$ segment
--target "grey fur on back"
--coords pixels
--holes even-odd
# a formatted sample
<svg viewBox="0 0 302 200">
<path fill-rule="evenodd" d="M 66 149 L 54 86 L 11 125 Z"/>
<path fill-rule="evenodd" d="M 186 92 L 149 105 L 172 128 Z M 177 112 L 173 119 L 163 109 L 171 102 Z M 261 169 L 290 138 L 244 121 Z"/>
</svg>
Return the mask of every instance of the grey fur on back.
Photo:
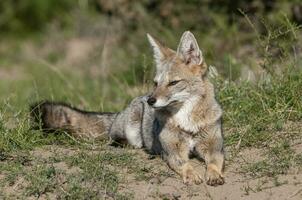
<svg viewBox="0 0 302 200">
<path fill-rule="evenodd" d="M 31 107 L 31 116 L 40 126 L 45 132 L 55 131 L 60 130 L 68 132 L 74 136 L 89 139 L 100 139 L 109 138 L 114 141 L 120 142 L 125 140 L 130 144 L 137 148 L 144 148 L 151 153 L 160 153 L 161 149 L 158 137 L 159 124 L 154 116 L 154 109 L 146 103 L 147 96 L 136 97 L 126 108 L 126 109 L 119 113 L 87 112 L 63 103 L 51 102 L 47 101 L 38 103 L 32 106 Z"/>
<path fill-rule="evenodd" d="M 155 116 L 154 109 L 147 104 L 146 99 L 147 101 L 147 96 L 142 96 L 134 99 L 125 110 L 118 114 L 112 125 L 110 130 L 109 135 L 111 139 L 116 140 L 124 139 L 130 144 L 137 148 L 145 148 L 149 152 L 158 154 L 161 150 L 161 146 L 158 139 L 159 129 L 159 124 Z"/>
</svg>

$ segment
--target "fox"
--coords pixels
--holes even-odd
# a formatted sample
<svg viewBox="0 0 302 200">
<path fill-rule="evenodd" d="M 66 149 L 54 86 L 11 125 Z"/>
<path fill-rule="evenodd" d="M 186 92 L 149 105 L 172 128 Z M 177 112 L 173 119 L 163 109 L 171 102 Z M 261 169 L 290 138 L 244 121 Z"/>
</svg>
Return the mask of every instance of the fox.
<svg viewBox="0 0 302 200">
<path fill-rule="evenodd" d="M 201 184 L 205 178 L 207 185 L 217 186 L 225 183 L 223 172 L 225 159 L 222 128 L 222 109 L 215 97 L 214 87 L 209 77 L 209 70 L 195 37 L 190 31 L 185 31 L 181 38 L 176 51 L 169 48 L 161 42 L 147 33 L 147 38 L 152 48 L 155 67 L 154 87 L 152 91 L 145 95 L 134 98 L 124 110 L 118 113 L 102 112 L 88 112 L 63 103 L 45 101 L 34 104 L 31 108 L 31 114 L 35 121 L 40 123 L 42 130 L 47 131 L 63 130 L 76 137 L 92 139 L 102 139 L 106 138 L 119 143 L 126 143 L 134 147 L 143 149 L 148 153 L 162 156 L 170 168 L 180 175 L 184 184 Z M 199 173 L 190 162 L 191 154 L 205 162 L 206 168 L 205 175 Z"/>
</svg>

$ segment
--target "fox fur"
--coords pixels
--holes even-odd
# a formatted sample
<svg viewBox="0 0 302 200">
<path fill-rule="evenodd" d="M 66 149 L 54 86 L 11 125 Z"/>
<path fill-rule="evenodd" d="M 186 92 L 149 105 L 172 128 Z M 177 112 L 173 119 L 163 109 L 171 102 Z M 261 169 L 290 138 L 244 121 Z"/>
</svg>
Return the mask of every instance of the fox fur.
<svg viewBox="0 0 302 200">
<path fill-rule="evenodd" d="M 176 52 L 168 48 L 147 33 L 147 37 L 152 48 L 156 69 L 153 91 L 149 94 L 135 98 L 124 110 L 118 113 L 108 113 L 88 112 L 60 103 L 46 101 L 33 105 L 31 114 L 35 120 L 39 122 L 44 130 L 64 130 L 75 136 L 95 139 L 107 137 L 114 141 L 124 141 L 137 148 L 143 148 L 151 154 L 161 154 L 170 167 L 181 176 L 184 182 L 189 184 L 194 183 L 198 184 L 202 182 L 203 176 L 196 171 L 189 161 L 189 155 L 193 154 L 206 161 L 206 182 L 210 185 L 220 185 L 224 183 L 223 171 L 224 163 L 223 137 L 221 123 L 222 109 L 215 99 L 214 88 L 208 77 L 208 68 L 204 60 L 202 53 L 194 36 L 191 32 L 185 31 L 182 36 Z"/>
</svg>

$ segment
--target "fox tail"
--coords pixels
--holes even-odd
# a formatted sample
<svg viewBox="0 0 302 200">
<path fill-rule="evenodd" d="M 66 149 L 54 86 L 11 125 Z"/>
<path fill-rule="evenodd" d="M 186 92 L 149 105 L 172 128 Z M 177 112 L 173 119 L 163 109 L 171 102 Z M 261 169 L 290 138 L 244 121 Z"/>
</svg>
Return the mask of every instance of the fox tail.
<svg viewBox="0 0 302 200">
<path fill-rule="evenodd" d="M 88 112 L 71 106 L 64 103 L 53 102 L 47 101 L 42 101 L 31 106 L 31 115 L 32 119 L 36 122 L 37 127 L 41 127 L 44 132 L 65 131 L 77 137 L 82 137 L 88 139 L 100 139 L 107 138 L 112 124 L 118 113 L 96 112 Z"/>
</svg>

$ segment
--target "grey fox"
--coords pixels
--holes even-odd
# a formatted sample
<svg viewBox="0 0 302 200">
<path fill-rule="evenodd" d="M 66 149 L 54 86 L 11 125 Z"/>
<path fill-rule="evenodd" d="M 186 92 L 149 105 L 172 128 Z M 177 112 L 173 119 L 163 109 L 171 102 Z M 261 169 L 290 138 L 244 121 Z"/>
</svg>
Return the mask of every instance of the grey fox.
<svg viewBox="0 0 302 200">
<path fill-rule="evenodd" d="M 165 46 L 148 34 L 146 34 L 153 50 L 156 67 L 156 74 L 154 80 L 154 89 L 150 94 L 135 98 L 126 109 L 118 113 L 108 113 L 88 112 L 77 109 L 61 103 L 49 102 L 41 102 L 33 106 L 31 114 L 36 120 L 41 122 L 42 127 L 45 131 L 50 130 L 64 130 L 76 136 L 96 139 L 106 137 L 118 142 L 125 141 L 137 148 L 143 148 L 152 154 L 161 154 L 170 167 L 181 176 L 184 182 L 189 184 L 194 183 L 198 184 L 202 182 L 202 177 L 189 162 L 189 155 L 193 154 L 205 160 L 206 166 L 206 182 L 210 185 L 219 185 L 224 183 L 223 171 L 224 163 L 224 154 L 222 130 L 221 124 L 222 110 L 215 99 L 214 89 L 208 78 L 208 68 L 194 36 L 191 32 L 185 31 L 181 38 L 177 52 Z"/>
</svg>

